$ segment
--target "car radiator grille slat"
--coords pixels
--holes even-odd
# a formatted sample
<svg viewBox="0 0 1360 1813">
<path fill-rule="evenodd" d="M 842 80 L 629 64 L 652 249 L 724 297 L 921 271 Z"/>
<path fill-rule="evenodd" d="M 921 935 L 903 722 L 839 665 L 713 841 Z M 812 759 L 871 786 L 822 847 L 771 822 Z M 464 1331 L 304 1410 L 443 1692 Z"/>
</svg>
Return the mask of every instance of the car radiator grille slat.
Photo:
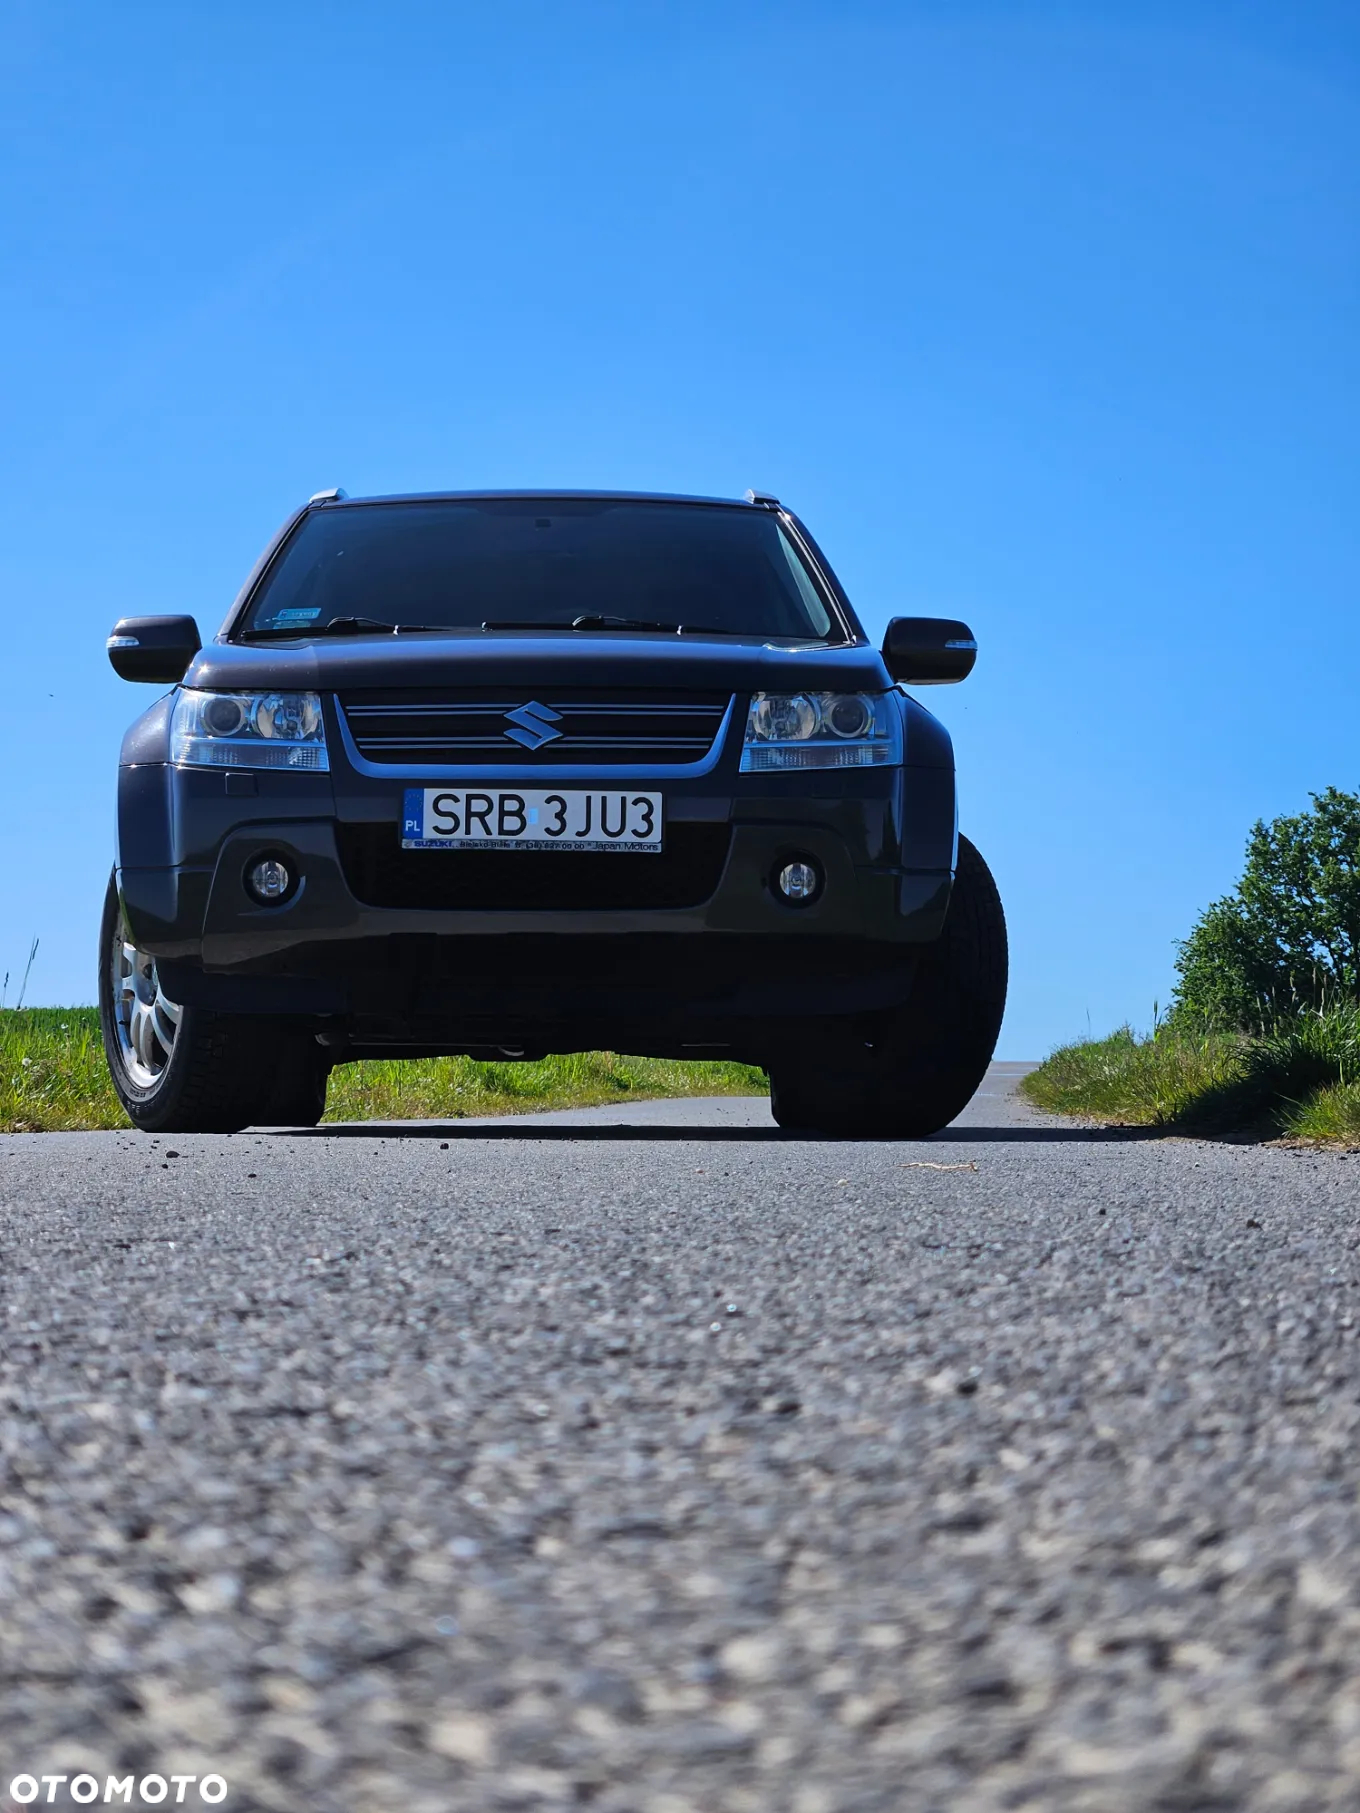
<svg viewBox="0 0 1360 1813">
<path fill-rule="evenodd" d="M 569 694 L 548 690 L 517 699 L 467 690 L 428 694 L 416 700 L 406 693 L 357 692 L 340 694 L 338 702 L 355 747 L 365 760 L 381 766 L 456 766 L 462 762 L 532 769 L 548 765 L 577 764 L 586 767 L 637 765 L 683 766 L 701 761 L 711 752 L 732 699 L 726 694 L 631 693 L 625 696 Z M 510 716 L 532 701 L 555 715 L 542 721 L 556 734 L 533 749 L 507 732 L 518 728 Z"/>
</svg>

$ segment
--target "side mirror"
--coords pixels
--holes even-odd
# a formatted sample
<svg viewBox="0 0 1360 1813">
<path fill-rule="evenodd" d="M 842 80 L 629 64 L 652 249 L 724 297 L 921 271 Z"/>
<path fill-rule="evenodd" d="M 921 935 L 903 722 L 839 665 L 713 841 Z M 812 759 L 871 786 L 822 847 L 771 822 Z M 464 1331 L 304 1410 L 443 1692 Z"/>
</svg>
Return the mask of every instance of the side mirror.
<svg viewBox="0 0 1360 1813">
<path fill-rule="evenodd" d="M 199 631 L 193 616 L 134 616 L 119 620 L 107 640 L 108 656 L 115 671 L 122 679 L 175 685 L 181 680 L 191 660 L 201 647 Z"/>
<path fill-rule="evenodd" d="M 926 685 L 953 683 L 966 679 L 976 662 L 977 646 L 973 633 L 964 622 L 946 619 L 903 617 L 889 620 L 882 651 L 888 671 L 894 680 L 911 685 Z"/>
</svg>

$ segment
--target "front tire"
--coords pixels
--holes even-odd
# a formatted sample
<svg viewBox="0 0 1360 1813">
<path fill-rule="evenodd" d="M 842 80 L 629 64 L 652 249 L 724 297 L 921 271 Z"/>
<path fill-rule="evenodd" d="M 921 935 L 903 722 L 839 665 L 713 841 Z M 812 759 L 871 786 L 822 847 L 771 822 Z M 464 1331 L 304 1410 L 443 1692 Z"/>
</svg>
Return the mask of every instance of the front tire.
<svg viewBox="0 0 1360 1813">
<path fill-rule="evenodd" d="M 155 959 L 135 946 L 124 923 L 115 877 L 110 878 L 101 924 L 98 999 L 104 1048 L 115 1092 L 134 1126 L 149 1133 L 234 1132 L 250 1124 L 315 1126 L 324 1111 L 328 1065 L 314 1041 L 267 1017 L 226 1015 L 173 1002 L 161 986 Z"/>
<path fill-rule="evenodd" d="M 785 1130 L 871 1138 L 923 1138 L 945 1127 L 961 1112 L 978 1088 L 994 1053 L 1005 1005 L 1008 970 L 1006 925 L 1000 898 L 987 864 L 969 840 L 960 836 L 956 878 L 941 938 L 921 952 L 911 995 L 905 1005 L 858 1027 L 846 1024 L 830 1029 L 822 1048 L 826 1056 L 798 1056 L 770 1068 L 772 1114 Z"/>
</svg>

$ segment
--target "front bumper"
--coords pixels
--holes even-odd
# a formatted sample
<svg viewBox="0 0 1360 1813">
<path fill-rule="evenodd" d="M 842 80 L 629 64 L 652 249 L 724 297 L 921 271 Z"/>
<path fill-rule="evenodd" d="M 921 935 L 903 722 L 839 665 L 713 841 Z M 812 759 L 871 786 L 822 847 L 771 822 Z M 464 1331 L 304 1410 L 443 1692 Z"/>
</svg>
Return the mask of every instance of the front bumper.
<svg viewBox="0 0 1360 1813">
<path fill-rule="evenodd" d="M 507 1043 L 506 1026 L 539 1031 L 556 1050 L 633 1039 L 625 1048 L 676 1049 L 710 1038 L 721 1045 L 734 1022 L 773 1021 L 792 1012 L 863 1012 L 909 987 L 913 950 L 939 936 L 950 895 L 954 821 L 953 769 L 928 767 L 837 773 L 814 794 L 807 776 L 706 777 L 666 787 L 666 826 L 677 847 L 720 840 L 720 858 L 690 905 L 575 907 L 498 901 L 494 908 L 373 903 L 373 887 L 355 875 L 355 834 L 396 841 L 402 784 L 353 775 L 230 774 L 146 764 L 121 771 L 119 887 L 134 942 L 158 958 L 171 996 L 226 1012 L 286 1013 L 338 1022 L 370 1039 L 439 1046 Z M 244 873 L 263 851 L 280 852 L 302 878 L 297 894 L 283 905 L 262 908 L 245 893 Z M 814 902 L 792 907 L 776 894 L 773 875 L 793 854 L 815 857 L 826 880 Z M 598 864 L 606 877 L 662 858 L 603 854 L 537 859 Z M 410 866 L 495 860 L 488 855 L 426 852 L 402 859 Z M 520 856 L 501 858 L 513 883 Z"/>
<path fill-rule="evenodd" d="M 227 969 L 273 959 L 300 945 L 416 934 L 456 937 L 726 932 L 800 940 L 832 936 L 917 944 L 939 936 L 951 880 L 948 870 L 910 873 L 856 866 L 844 839 L 828 826 L 802 823 L 735 825 L 721 879 L 711 899 L 691 907 L 602 910 L 436 910 L 368 905 L 356 898 L 341 866 L 334 823 L 263 822 L 235 831 L 224 840 L 216 867 L 123 868 L 119 882 L 129 927 L 139 947 L 161 958 L 198 959 L 207 969 Z M 246 894 L 242 878 L 251 860 L 264 850 L 281 852 L 304 878 L 296 895 L 283 906 L 259 907 Z M 780 863 L 801 852 L 817 858 L 826 882 L 817 900 L 795 908 L 778 900 L 770 881 Z M 598 856 L 589 860 L 643 862 L 649 858 Z M 450 860 L 432 852 L 429 861 Z"/>
</svg>

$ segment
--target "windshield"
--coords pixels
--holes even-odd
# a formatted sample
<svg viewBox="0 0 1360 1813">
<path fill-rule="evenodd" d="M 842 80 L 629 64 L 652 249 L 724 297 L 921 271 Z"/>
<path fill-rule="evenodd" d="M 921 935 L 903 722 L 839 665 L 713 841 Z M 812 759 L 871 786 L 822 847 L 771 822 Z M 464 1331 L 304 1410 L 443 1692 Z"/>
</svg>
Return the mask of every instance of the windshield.
<svg viewBox="0 0 1360 1813">
<path fill-rule="evenodd" d="M 238 634 L 301 636 L 390 625 L 434 628 L 543 627 L 604 630 L 642 626 L 801 640 L 842 639 L 829 610 L 791 540 L 771 511 L 727 506 L 544 497 L 327 506 L 307 513 L 262 581 Z"/>
</svg>

